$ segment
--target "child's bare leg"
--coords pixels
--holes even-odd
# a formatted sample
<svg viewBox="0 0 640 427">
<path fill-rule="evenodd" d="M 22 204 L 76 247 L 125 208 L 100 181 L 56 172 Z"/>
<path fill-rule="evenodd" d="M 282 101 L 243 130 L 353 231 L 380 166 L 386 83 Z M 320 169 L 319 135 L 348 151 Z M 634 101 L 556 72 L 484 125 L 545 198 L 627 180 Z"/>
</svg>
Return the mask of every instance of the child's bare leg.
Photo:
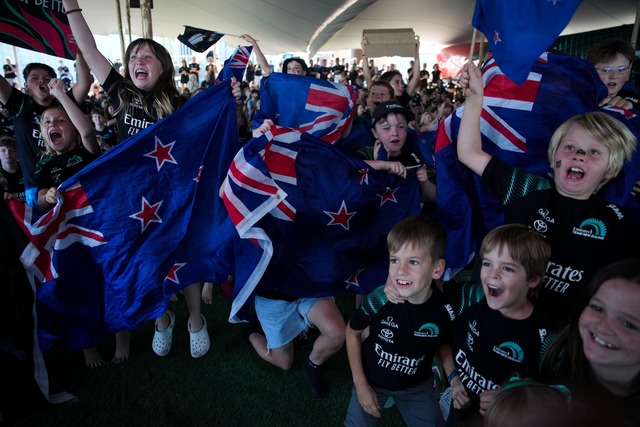
<svg viewBox="0 0 640 427">
<path fill-rule="evenodd" d="M 204 282 L 202 290 L 202 301 L 206 304 L 210 304 L 212 303 L 213 295 L 213 283 L 211 282 Z"/>
<path fill-rule="evenodd" d="M 289 370 L 293 364 L 294 358 L 294 346 L 291 342 L 277 349 L 267 349 L 267 344 L 266 337 L 258 332 L 254 332 L 249 337 L 249 341 L 258 355 L 264 360 L 284 370 Z"/>
<path fill-rule="evenodd" d="M 112 363 L 121 363 L 127 360 L 129 356 L 130 352 L 130 332 L 126 330 L 119 332 L 115 334 L 116 346 L 115 352 L 112 359 Z"/>
<path fill-rule="evenodd" d="M 92 368 L 99 367 L 105 365 L 104 361 L 99 354 L 95 346 L 87 349 L 83 349 L 83 352 L 86 366 Z"/>
</svg>

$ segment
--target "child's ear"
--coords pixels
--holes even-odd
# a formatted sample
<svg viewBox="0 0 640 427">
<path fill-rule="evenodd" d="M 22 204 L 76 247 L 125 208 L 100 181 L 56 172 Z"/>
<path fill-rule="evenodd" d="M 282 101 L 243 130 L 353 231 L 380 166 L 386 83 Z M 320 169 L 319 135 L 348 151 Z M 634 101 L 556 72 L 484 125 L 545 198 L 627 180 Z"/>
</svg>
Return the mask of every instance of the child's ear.
<svg viewBox="0 0 640 427">
<path fill-rule="evenodd" d="M 527 286 L 532 289 L 537 287 L 540 283 L 542 279 L 542 276 L 538 275 L 534 277 L 530 279 L 529 278 L 528 284 Z"/>
<path fill-rule="evenodd" d="M 434 262 L 434 269 L 432 277 L 434 279 L 440 279 L 444 273 L 446 263 L 444 259 L 440 259 Z"/>
</svg>

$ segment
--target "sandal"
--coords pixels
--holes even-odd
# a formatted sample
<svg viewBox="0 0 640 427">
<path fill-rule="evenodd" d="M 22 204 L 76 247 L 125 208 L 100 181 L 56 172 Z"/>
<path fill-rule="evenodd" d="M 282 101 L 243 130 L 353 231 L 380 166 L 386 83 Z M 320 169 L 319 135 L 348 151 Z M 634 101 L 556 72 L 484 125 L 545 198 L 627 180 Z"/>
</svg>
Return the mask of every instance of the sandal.
<svg viewBox="0 0 640 427">
<path fill-rule="evenodd" d="M 159 356 L 166 356 L 169 352 L 171 348 L 172 340 L 172 336 L 173 330 L 175 323 L 175 315 L 171 311 L 167 310 L 166 312 L 169 316 L 170 322 L 168 326 L 165 330 L 161 331 L 158 330 L 158 326 L 156 321 L 154 337 L 152 343 L 152 348 L 155 354 Z"/>
<path fill-rule="evenodd" d="M 201 315 L 203 322 L 203 327 L 198 331 L 194 333 L 191 329 L 190 322 L 188 322 L 188 328 L 190 335 L 190 346 L 191 354 L 193 358 L 198 358 L 204 356 L 208 351 L 210 347 L 210 341 L 209 336 L 207 330 L 206 319 Z"/>
</svg>

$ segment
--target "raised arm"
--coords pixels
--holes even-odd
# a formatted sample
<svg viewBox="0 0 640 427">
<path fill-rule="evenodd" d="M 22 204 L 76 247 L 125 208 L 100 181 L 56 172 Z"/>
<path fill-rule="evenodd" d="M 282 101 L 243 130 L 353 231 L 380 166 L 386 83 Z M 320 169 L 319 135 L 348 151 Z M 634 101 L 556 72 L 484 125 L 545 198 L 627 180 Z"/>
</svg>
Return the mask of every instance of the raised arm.
<svg viewBox="0 0 640 427">
<path fill-rule="evenodd" d="M 261 50 L 256 40 L 251 36 L 247 34 L 243 34 L 239 37 L 248 42 L 253 46 L 253 50 L 256 55 L 257 62 L 260 66 L 263 72 L 263 76 L 266 77 L 271 73 L 271 67 L 268 61 Z M 286 69 L 282 71 L 286 73 Z"/>
<path fill-rule="evenodd" d="M 366 47 L 368 43 L 368 40 L 364 35 L 361 40 L 361 45 L 363 53 L 362 58 L 363 56 L 363 65 L 362 67 L 366 85 L 367 88 L 371 88 L 372 82 L 371 70 L 368 63 L 368 59 L 365 55 Z"/>
<path fill-rule="evenodd" d="M 65 11 L 79 10 L 68 14 L 67 15 L 68 20 L 78 47 L 82 52 L 87 64 L 102 85 L 105 81 L 112 67 L 111 63 L 100 53 L 98 49 L 90 29 L 83 16 L 77 0 L 63 0 Z"/>
<path fill-rule="evenodd" d="M 60 80 L 56 79 L 52 79 L 49 84 L 51 94 L 57 99 L 65 110 L 74 126 L 80 134 L 83 145 L 91 154 L 99 154 L 99 145 L 96 138 L 92 124 L 85 114 L 80 109 L 67 95 L 64 90 L 65 84 Z"/>
<path fill-rule="evenodd" d="M 466 101 L 465 99 L 463 114 L 457 140 L 457 153 L 460 161 L 477 174 L 481 176 L 492 157 L 482 150 L 482 144 L 480 126 L 480 119 L 483 106 L 483 85 L 481 72 L 473 63 L 469 62 L 463 66 L 460 81 L 461 86 L 465 91 Z"/>
<path fill-rule="evenodd" d="M 419 36 L 416 36 L 415 55 L 413 67 L 412 77 L 408 83 L 406 90 L 409 96 L 413 96 L 419 84 L 420 80 L 419 57 L 419 53 L 420 45 Z"/>
<path fill-rule="evenodd" d="M 72 88 L 72 92 L 76 101 L 79 103 L 83 103 L 86 97 L 90 87 L 93 82 L 91 76 L 90 70 L 79 48 L 76 55 L 76 68 L 77 72 L 78 80 Z"/>
</svg>

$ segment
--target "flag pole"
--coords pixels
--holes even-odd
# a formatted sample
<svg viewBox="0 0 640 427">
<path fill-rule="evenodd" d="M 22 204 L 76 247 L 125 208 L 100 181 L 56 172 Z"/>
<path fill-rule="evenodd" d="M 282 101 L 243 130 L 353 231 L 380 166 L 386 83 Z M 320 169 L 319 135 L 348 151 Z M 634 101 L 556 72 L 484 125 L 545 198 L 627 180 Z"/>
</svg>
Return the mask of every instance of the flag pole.
<svg viewBox="0 0 640 427">
<path fill-rule="evenodd" d="M 470 47 L 469 57 L 469 61 L 472 61 L 473 53 L 475 45 L 476 35 L 477 30 L 474 26 L 473 30 L 472 39 Z"/>
</svg>

